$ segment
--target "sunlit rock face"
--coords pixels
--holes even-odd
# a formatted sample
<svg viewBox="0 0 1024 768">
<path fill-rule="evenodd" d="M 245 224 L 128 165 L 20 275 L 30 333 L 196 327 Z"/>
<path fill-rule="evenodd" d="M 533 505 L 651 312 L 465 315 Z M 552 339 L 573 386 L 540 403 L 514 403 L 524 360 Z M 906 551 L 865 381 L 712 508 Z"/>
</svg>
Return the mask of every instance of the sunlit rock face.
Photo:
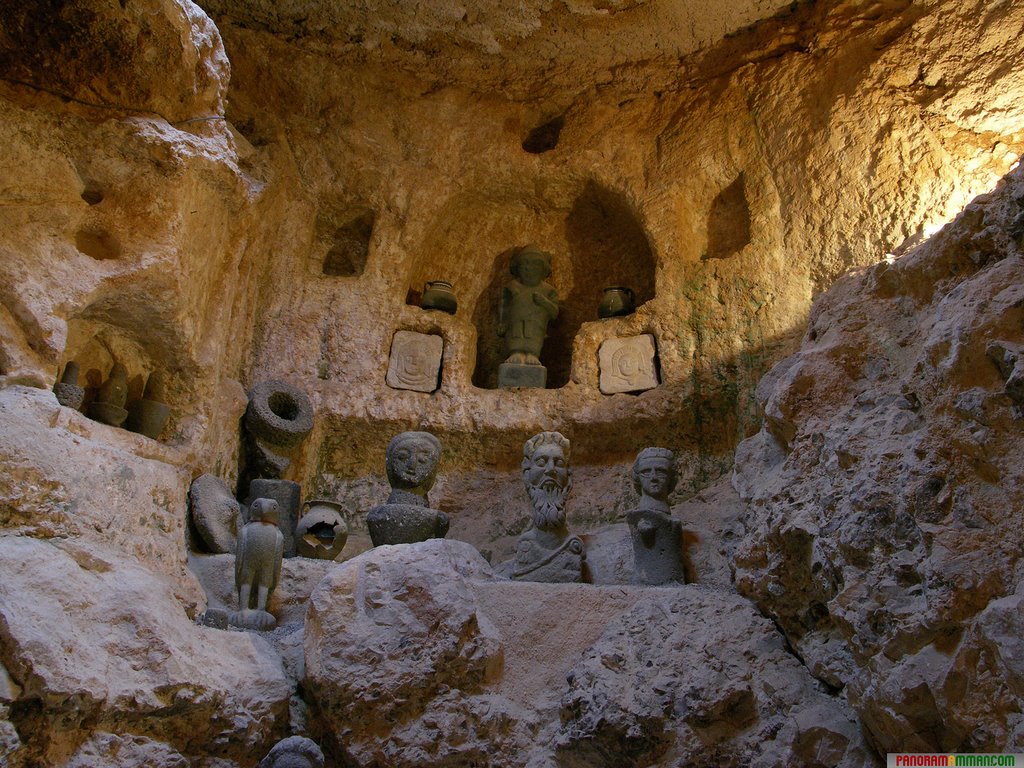
<svg viewBox="0 0 1024 768">
<path fill-rule="evenodd" d="M 765 429 L 738 448 L 734 484 L 749 504 L 744 539 L 735 559 L 737 586 L 776 619 L 808 666 L 821 679 L 846 691 L 879 751 L 1001 751 L 1020 746 L 1020 526 L 1022 454 L 1019 427 L 1022 416 L 1018 366 L 1024 297 L 1024 172 L 1017 170 L 991 194 L 976 198 L 952 224 L 903 258 L 846 276 L 815 304 L 801 350 L 763 378 L 760 389 L 766 417 Z"/>
<path fill-rule="evenodd" d="M 185 567 L 188 481 L 211 472 L 244 497 L 240 426 L 252 385 L 280 378 L 309 394 L 316 424 L 286 470 L 305 495 L 340 500 L 352 531 L 347 558 L 367 545 L 364 513 L 387 498 L 383 448 L 399 431 L 430 430 L 444 446 L 431 505 L 451 515 L 449 538 L 470 543 L 497 563 L 509 558 L 530 517 L 519 469 L 523 441 L 543 428 L 572 440 L 575 486 L 566 508 L 572 531 L 614 530 L 637 501 L 629 470 L 638 450 L 656 444 L 676 453 L 680 481 L 671 501 L 690 538 L 689 575 L 707 587 L 730 590 L 730 576 L 781 628 L 810 671 L 779 715 L 758 695 L 753 731 L 720 731 L 733 756 L 763 727 L 784 735 L 765 761 L 827 748 L 836 761 L 863 759 L 861 736 L 847 728 L 854 712 L 875 749 L 1019 746 L 1015 545 L 1016 459 L 1011 436 L 1024 380 L 1016 305 L 1017 180 L 965 212 L 946 235 L 910 251 L 1008 172 L 1024 146 L 1024 9 L 1018 3 L 878 2 L 705 4 L 630 0 L 451 4 L 75 0 L 0 4 L 0 528 L 10 544 L 0 605 L 0 759 L 16 765 L 253 765 L 278 737 L 316 729 L 347 750 L 337 724 L 307 717 L 302 689 L 302 604 L 321 571 L 288 566 L 286 626 L 267 645 L 192 626 L 204 607 L 200 585 Z M 514 250 L 530 243 L 550 252 L 561 311 L 543 347 L 548 389 L 496 390 L 497 304 Z M 58 406 L 49 391 L 68 361 L 79 362 L 86 409 L 116 362 L 128 368 L 128 403 L 139 400 L 152 373 L 164 378 L 171 417 L 158 442 Z M 598 706 L 597 686 L 628 692 L 632 667 L 603 672 L 597 634 L 584 645 L 557 644 L 573 683 L 560 751 L 609 713 L 627 736 L 643 712 Z M 606 340 L 653 336 L 658 385 L 639 394 L 602 394 L 599 349 Z M 442 337 L 441 369 L 435 392 L 391 388 L 386 377 L 396 331 Z M 602 290 L 630 286 L 639 307 L 627 317 L 598 319 Z M 459 301 L 455 315 L 419 307 L 424 284 L 448 280 Z M 539 723 L 516 703 L 487 722 L 518 739 Z M 835 699 L 836 726 L 819 730 L 801 692 Z M 673 629 L 661 639 L 666 675 L 682 690 L 673 655 L 693 650 Z M 218 611 L 233 593 L 224 563 L 203 570 Z M 131 691 L 118 699 L 97 670 L 119 669 L 127 652 Z M 642 611 L 606 623 L 612 655 L 621 651 L 618 629 L 644 629 Z M 623 753 L 671 761 L 662 736 Z M 528 665 L 505 668 L 493 685 L 531 684 Z M 763 676 L 798 663 L 777 641 Z M 504 622 L 506 659 L 522 648 L 513 616 Z M 753 434 L 739 453 L 735 494 L 719 482 L 732 469 L 736 447 Z M 689 727 L 669 718 L 658 726 L 689 745 Z M 742 624 L 760 638 L 772 629 L 748 610 Z M 408 744 L 430 744 L 430 729 L 413 721 Z M 963 564 L 987 547 L 996 553 L 987 569 Z M 233 659 L 222 675 L 207 674 L 220 652 Z M 454 718 L 454 696 L 429 705 Z M 496 606 L 506 598 L 497 582 L 485 588 Z M 358 748 L 370 756 L 382 745 L 367 736 Z M 869 270 L 828 289 L 851 267 Z M 148 655 L 131 634 L 155 638 Z M 707 606 L 742 605 L 735 594 Z M 615 607 L 590 594 L 595 611 Z"/>
<path fill-rule="evenodd" d="M 270 5 L 209 3 L 234 69 L 227 111 L 246 173 L 265 182 L 252 238 L 266 249 L 250 367 L 300 382 L 310 390 L 323 416 L 298 475 L 361 508 L 380 502 L 383 446 L 392 434 L 413 425 L 437 433 L 446 447 L 434 503 L 452 512 L 452 533 L 507 558 L 518 533 L 489 512 L 496 490 L 505 507 L 521 503 L 518 477 L 506 468 L 524 440 L 543 427 L 572 434 L 576 465 L 596 478 L 578 483 L 569 523 L 584 527 L 610 521 L 631 503 L 625 469 L 639 447 L 664 444 L 679 456 L 681 499 L 728 469 L 735 445 L 759 426 L 754 387 L 764 371 L 795 348 L 813 297 L 850 266 L 873 263 L 939 224 L 1005 173 L 1021 148 L 1022 103 L 1006 97 L 1023 87 L 1019 70 L 1021 10 L 1009 7 L 845 3 L 778 8 L 735 5 L 728 18 L 656 25 L 650 20 L 696 12 L 679 3 L 614 4 L 583 15 L 583 4 L 517 5 L 473 17 L 436 3 L 412 19 L 405 3 L 353 9 L 335 4 Z M 553 254 L 551 278 L 563 307 L 542 351 L 550 390 L 510 393 L 493 390 L 502 353 L 496 311 L 513 249 L 534 242 Z M 605 339 L 642 334 L 654 335 L 661 386 L 638 395 L 602 395 L 597 352 Z M 430 396 L 387 387 L 388 354 L 397 330 L 440 335 L 445 342 L 439 390 Z M 608 285 L 632 286 L 640 308 L 631 316 L 598 321 L 601 290 Z M 416 307 L 427 280 L 451 281 L 460 303 L 455 316 Z M 610 463 L 618 474 L 610 488 L 601 483 Z M 485 29 L 501 51 L 479 44 Z"/>
</svg>

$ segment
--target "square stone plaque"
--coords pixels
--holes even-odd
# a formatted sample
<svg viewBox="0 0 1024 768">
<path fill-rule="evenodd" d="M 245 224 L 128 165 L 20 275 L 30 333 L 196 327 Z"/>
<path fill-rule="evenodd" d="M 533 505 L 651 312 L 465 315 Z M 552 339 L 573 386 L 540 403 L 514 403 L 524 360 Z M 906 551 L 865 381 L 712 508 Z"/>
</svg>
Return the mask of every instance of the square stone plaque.
<svg viewBox="0 0 1024 768">
<path fill-rule="evenodd" d="M 390 388 L 409 390 L 429 393 L 436 391 L 439 387 L 443 348 L 443 338 L 439 335 L 400 330 L 395 332 L 392 344 L 386 382 Z"/>
<path fill-rule="evenodd" d="M 603 342 L 599 349 L 599 388 L 602 393 L 607 394 L 643 391 L 657 387 L 659 383 L 655 361 L 656 349 L 654 336 L 649 333 L 636 336 L 610 339 Z"/>
</svg>

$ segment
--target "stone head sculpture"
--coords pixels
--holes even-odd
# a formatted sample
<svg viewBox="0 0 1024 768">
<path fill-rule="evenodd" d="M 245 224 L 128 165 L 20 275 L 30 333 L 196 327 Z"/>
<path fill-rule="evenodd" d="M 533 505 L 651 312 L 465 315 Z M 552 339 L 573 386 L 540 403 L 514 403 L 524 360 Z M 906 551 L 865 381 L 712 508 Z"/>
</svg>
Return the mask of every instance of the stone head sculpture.
<svg viewBox="0 0 1024 768">
<path fill-rule="evenodd" d="M 541 250 L 533 245 L 529 245 L 515 252 L 510 264 L 510 272 L 526 286 L 537 286 L 551 274 L 551 254 Z"/>
<path fill-rule="evenodd" d="M 430 433 L 410 431 L 401 433 L 393 438 L 389 443 L 386 452 L 386 469 L 389 482 L 393 488 L 408 491 L 425 496 L 432 487 L 436 477 L 437 467 L 441 452 L 441 445 L 438 439 Z"/>
<path fill-rule="evenodd" d="M 324 756 L 319 746 L 308 738 L 297 736 L 292 736 L 278 742 L 259 764 L 258 768 L 324 768 Z"/>
<path fill-rule="evenodd" d="M 275 500 L 267 498 L 260 498 L 253 501 L 249 508 L 249 522 L 254 522 L 269 523 L 277 525 L 280 512 L 280 508 L 279 503 Z"/>
<path fill-rule="evenodd" d="M 522 466 L 524 483 L 534 509 L 534 525 L 541 530 L 552 530 L 565 526 L 565 504 L 572 487 L 572 479 L 569 467 L 570 441 L 558 432 L 545 431 L 531 438 L 524 444 Z"/>
<path fill-rule="evenodd" d="M 635 490 L 641 495 L 641 505 L 668 509 L 667 499 L 676 486 L 677 479 L 673 452 L 665 448 L 650 447 L 640 452 L 635 461 L 632 472 Z"/>
</svg>

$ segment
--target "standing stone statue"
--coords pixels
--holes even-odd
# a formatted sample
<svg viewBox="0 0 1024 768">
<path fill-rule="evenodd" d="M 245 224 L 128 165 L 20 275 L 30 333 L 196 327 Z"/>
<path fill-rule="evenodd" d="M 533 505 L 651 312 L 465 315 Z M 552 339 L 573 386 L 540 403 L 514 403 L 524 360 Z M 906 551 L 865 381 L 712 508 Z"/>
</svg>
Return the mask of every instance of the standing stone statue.
<svg viewBox="0 0 1024 768">
<path fill-rule="evenodd" d="M 266 630 L 273 629 L 277 621 L 267 610 L 269 598 L 279 579 L 283 554 L 283 535 L 278 528 L 279 503 L 271 499 L 261 498 L 253 501 L 249 508 L 249 520 L 239 533 L 235 555 L 235 578 L 239 599 L 239 611 L 231 614 L 229 621 L 234 626 L 247 629 Z"/>
<path fill-rule="evenodd" d="M 410 431 L 399 434 L 390 441 L 386 451 L 386 468 L 389 482 L 392 488 L 387 503 L 373 508 L 368 515 L 367 522 L 373 545 L 413 543 L 433 538 L 444 538 L 449 528 L 449 517 L 443 512 L 430 508 L 427 494 L 435 482 L 437 467 L 441 452 L 441 443 L 431 433 Z"/>
<path fill-rule="evenodd" d="M 667 496 L 675 489 L 677 479 L 673 453 L 666 448 L 646 448 L 638 454 L 633 467 L 634 484 L 641 497 L 638 507 L 626 514 L 632 539 L 637 581 L 648 584 L 664 584 L 672 582 L 684 583 L 682 530 L 681 522 L 671 519 Z"/>
<path fill-rule="evenodd" d="M 558 432 L 544 431 L 530 439 L 524 444 L 522 466 L 524 483 L 533 508 L 533 526 L 519 538 L 512 574 L 513 579 L 544 582 L 582 582 L 582 569 L 585 556 L 581 538 L 569 534 L 566 521 L 565 504 L 572 487 L 572 480 L 568 462 L 570 450 L 570 442 Z"/>
<path fill-rule="evenodd" d="M 530 244 L 519 250 L 512 258 L 510 270 L 515 279 L 503 290 L 499 309 L 498 335 L 504 338 L 508 355 L 507 359 L 499 368 L 498 384 L 502 387 L 544 387 L 546 383 L 546 371 L 539 359 L 549 323 L 557 317 L 559 310 L 557 291 L 545 279 L 551 274 L 551 255 Z"/>
</svg>

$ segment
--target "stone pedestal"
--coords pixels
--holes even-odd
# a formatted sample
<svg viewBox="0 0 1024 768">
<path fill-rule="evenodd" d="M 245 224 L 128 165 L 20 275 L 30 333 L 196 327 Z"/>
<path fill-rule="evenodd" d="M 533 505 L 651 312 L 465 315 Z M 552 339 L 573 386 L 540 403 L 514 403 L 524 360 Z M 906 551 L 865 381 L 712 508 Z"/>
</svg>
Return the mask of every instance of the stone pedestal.
<svg viewBox="0 0 1024 768">
<path fill-rule="evenodd" d="M 278 502 L 279 508 L 278 525 L 284 537 L 284 547 L 283 556 L 288 558 L 297 556 L 296 540 L 295 533 L 300 510 L 301 494 L 301 486 L 296 482 L 287 480 L 271 479 L 256 479 L 251 482 L 248 503 L 259 498 L 269 498 Z"/>
<path fill-rule="evenodd" d="M 546 367 L 542 365 L 528 365 L 509 363 L 502 363 L 498 370 L 498 388 L 544 388 L 546 384 Z"/>
</svg>

